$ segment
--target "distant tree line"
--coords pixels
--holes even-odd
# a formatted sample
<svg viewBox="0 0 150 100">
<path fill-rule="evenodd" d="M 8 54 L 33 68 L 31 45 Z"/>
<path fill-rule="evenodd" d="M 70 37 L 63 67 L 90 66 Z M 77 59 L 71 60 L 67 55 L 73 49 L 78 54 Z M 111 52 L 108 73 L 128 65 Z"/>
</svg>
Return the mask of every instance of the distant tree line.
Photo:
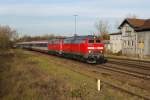
<svg viewBox="0 0 150 100">
<path fill-rule="evenodd" d="M 11 48 L 13 44 L 13 43 L 17 38 L 17 31 L 16 30 L 11 28 L 8 26 L 4 26 L 0 25 L 0 51 L 4 51 Z"/>
</svg>

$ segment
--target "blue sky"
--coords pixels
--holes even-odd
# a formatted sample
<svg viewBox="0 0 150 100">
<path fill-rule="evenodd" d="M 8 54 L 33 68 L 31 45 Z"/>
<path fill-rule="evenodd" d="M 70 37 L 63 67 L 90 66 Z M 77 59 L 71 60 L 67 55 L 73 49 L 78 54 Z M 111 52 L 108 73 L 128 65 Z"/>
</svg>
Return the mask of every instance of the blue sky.
<svg viewBox="0 0 150 100">
<path fill-rule="evenodd" d="M 150 18 L 150 0 L 0 0 L 0 24 L 3 25 L 9 25 L 14 28 L 22 35 L 42 35 L 46 34 L 65 35 L 73 35 L 74 33 L 74 14 L 78 14 L 77 21 L 77 33 L 80 34 L 92 34 L 92 33 L 97 31 L 94 25 L 99 19 L 106 20 L 110 25 L 110 31 L 112 32 L 116 31 L 115 23 L 120 23 L 127 15 L 132 14 L 136 15 L 140 18 Z"/>
</svg>

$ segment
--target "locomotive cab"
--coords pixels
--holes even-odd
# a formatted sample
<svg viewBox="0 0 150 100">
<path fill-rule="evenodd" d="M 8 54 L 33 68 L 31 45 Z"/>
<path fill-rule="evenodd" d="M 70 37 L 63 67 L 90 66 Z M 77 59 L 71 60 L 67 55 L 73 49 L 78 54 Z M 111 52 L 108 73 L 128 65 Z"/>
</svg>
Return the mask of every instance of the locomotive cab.
<svg viewBox="0 0 150 100">
<path fill-rule="evenodd" d="M 101 39 L 99 38 L 94 37 L 92 38 L 87 38 L 87 51 L 86 56 L 85 56 L 88 63 L 104 63 L 105 62 L 104 53 L 103 55 L 104 49 L 104 45 L 105 44 L 101 43 Z"/>
</svg>

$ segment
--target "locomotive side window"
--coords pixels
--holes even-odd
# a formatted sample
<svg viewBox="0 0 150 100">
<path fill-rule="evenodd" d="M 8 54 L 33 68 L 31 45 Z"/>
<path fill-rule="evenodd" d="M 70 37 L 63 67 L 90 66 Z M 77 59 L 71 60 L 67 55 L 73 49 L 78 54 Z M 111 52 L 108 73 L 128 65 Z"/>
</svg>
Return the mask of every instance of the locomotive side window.
<svg viewBox="0 0 150 100">
<path fill-rule="evenodd" d="M 88 43 L 94 43 L 94 40 L 89 40 Z"/>
<path fill-rule="evenodd" d="M 75 44 L 80 44 L 85 43 L 85 40 L 81 39 L 75 39 L 77 40 L 73 40 L 72 43 Z"/>
<path fill-rule="evenodd" d="M 96 43 L 101 43 L 101 41 L 100 40 L 96 40 Z"/>
<path fill-rule="evenodd" d="M 85 41 L 83 38 L 81 41 L 80 39 L 80 42 L 81 44 L 86 42 Z"/>
<path fill-rule="evenodd" d="M 69 40 L 64 40 L 64 44 L 70 44 L 72 40 L 68 39 Z"/>
</svg>

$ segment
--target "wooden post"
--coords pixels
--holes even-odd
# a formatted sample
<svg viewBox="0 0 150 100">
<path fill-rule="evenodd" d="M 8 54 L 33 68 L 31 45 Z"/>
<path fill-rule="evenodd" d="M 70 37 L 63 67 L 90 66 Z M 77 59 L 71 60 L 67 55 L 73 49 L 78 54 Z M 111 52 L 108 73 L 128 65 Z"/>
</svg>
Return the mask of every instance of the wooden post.
<svg viewBox="0 0 150 100">
<path fill-rule="evenodd" d="M 97 88 L 99 92 L 101 89 L 101 82 L 99 78 L 97 81 Z"/>
</svg>

